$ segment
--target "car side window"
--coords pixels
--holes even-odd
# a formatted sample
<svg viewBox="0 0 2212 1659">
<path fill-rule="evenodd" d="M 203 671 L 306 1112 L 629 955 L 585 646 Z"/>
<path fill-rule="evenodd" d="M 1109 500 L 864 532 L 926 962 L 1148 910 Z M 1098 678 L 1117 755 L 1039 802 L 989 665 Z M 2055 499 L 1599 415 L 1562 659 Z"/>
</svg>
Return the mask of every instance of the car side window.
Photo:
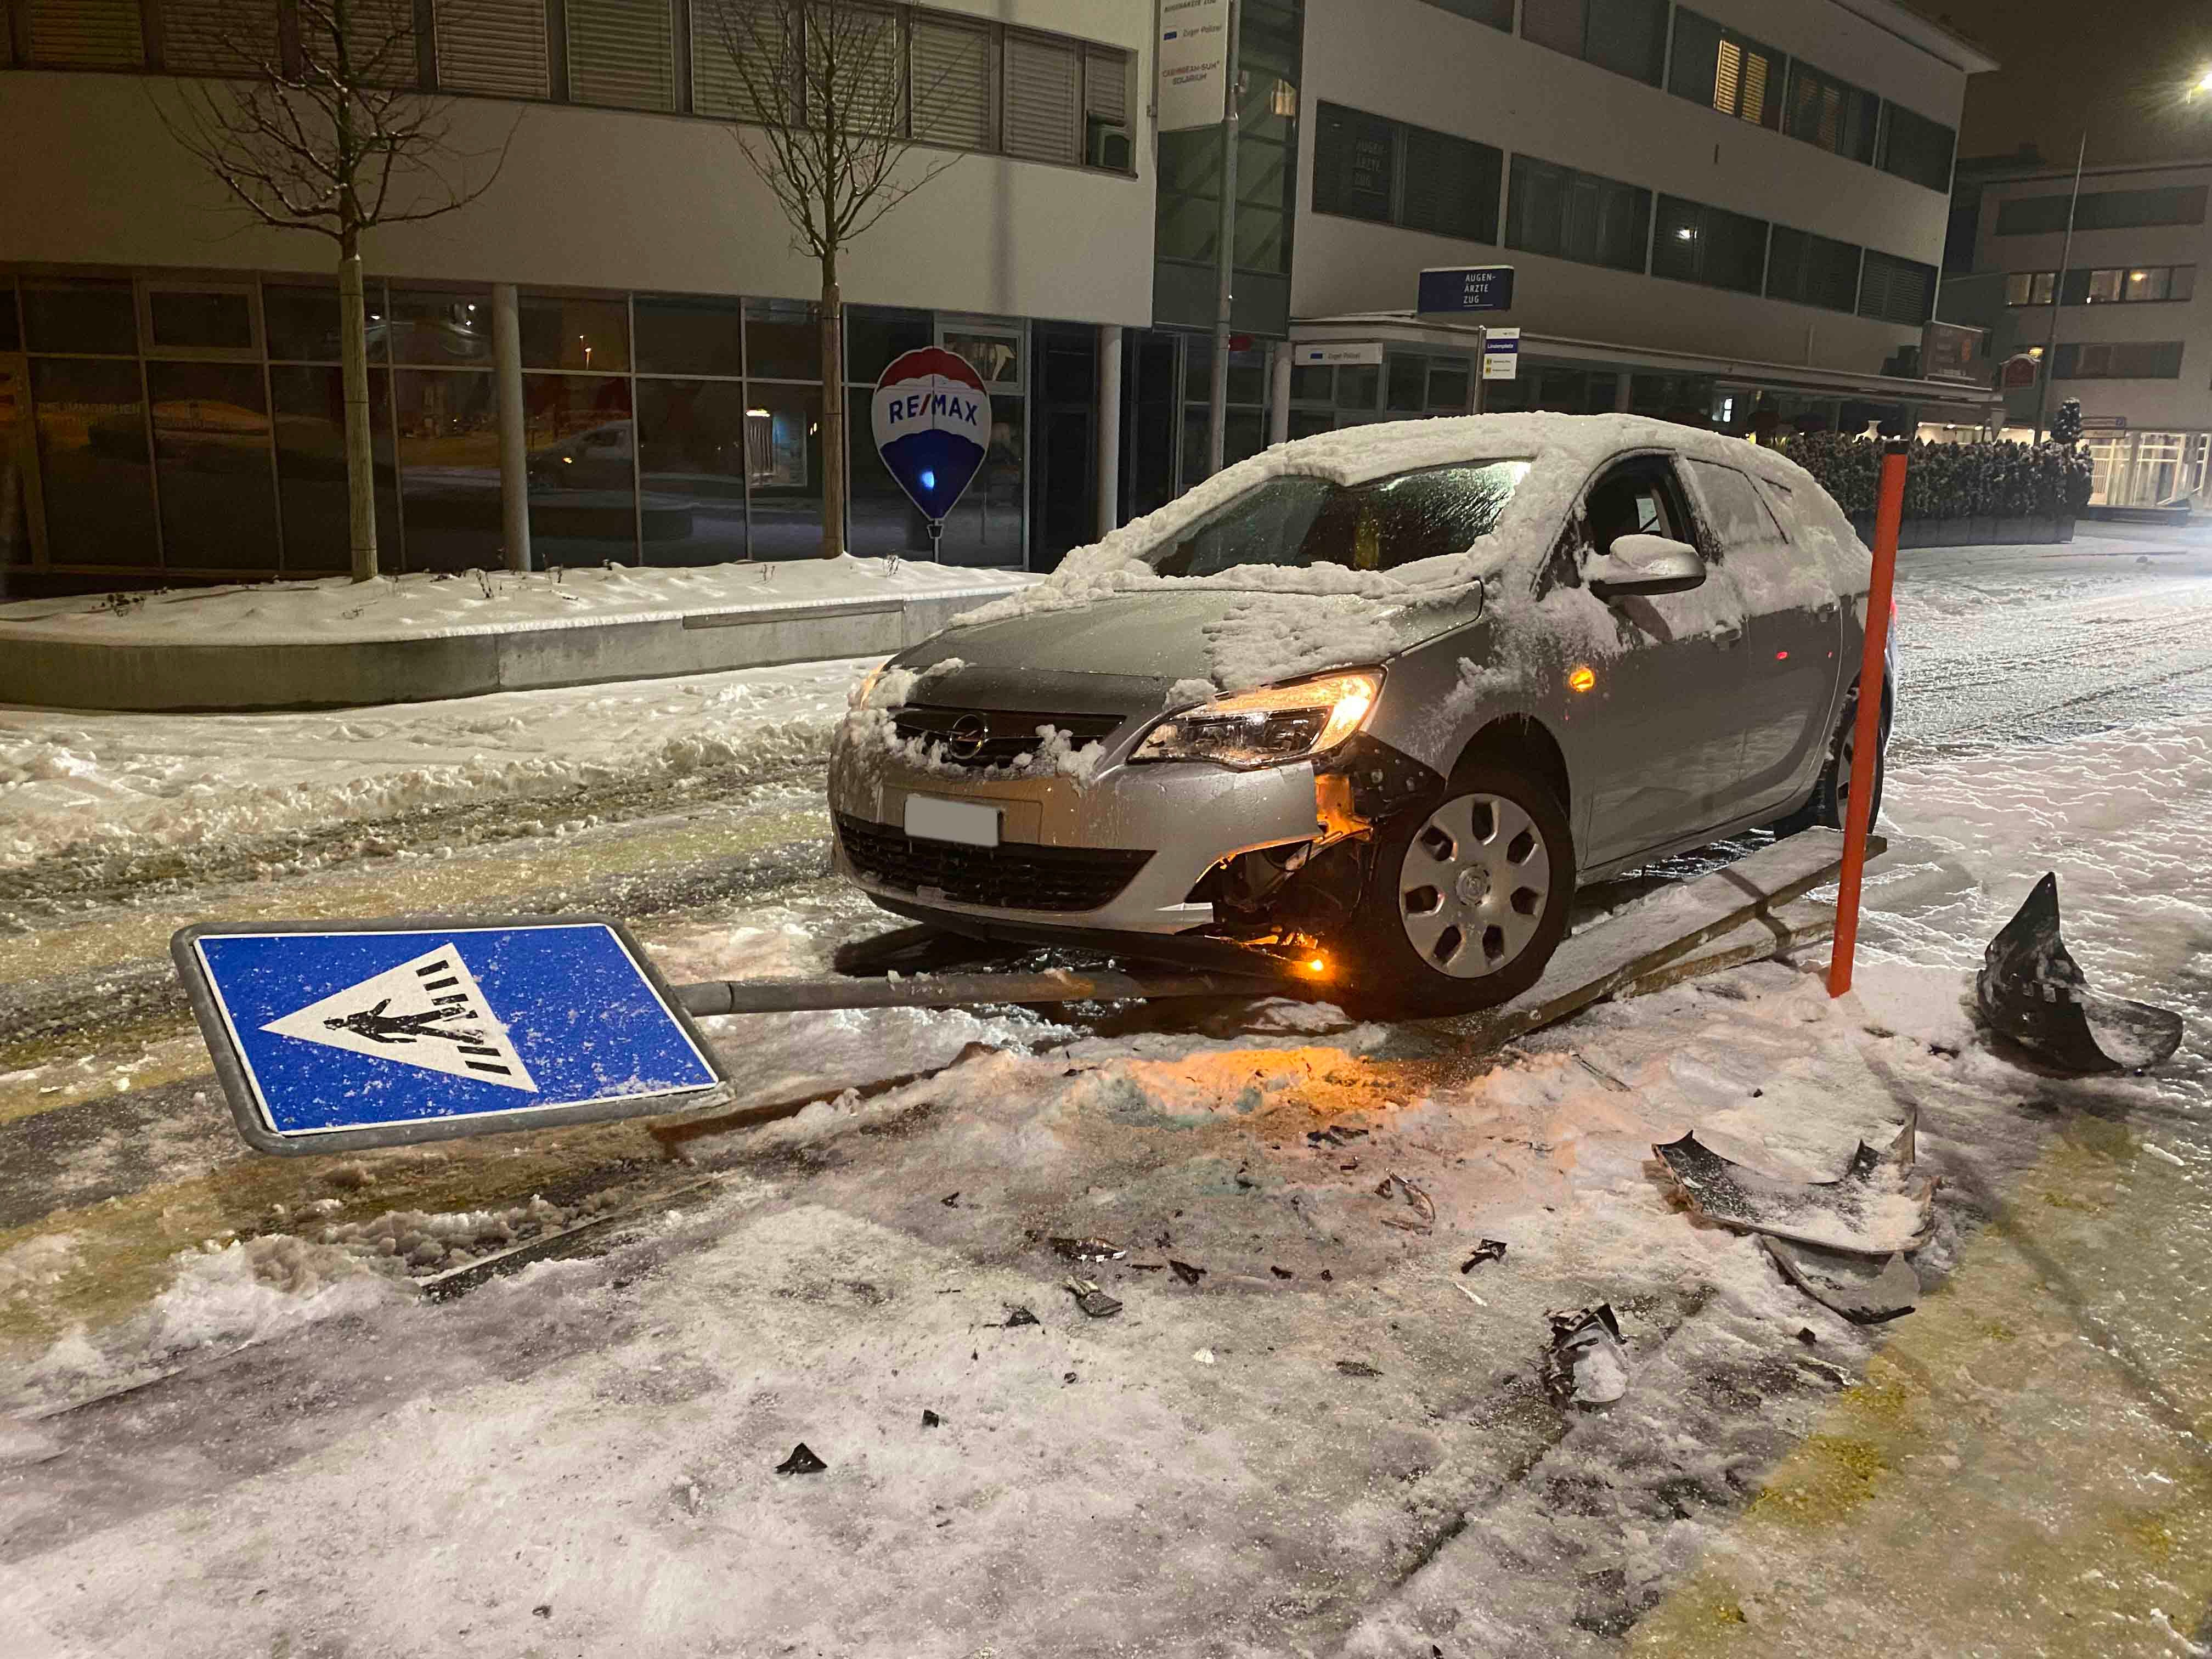
<svg viewBox="0 0 2212 1659">
<path fill-rule="evenodd" d="M 1585 495 L 1584 518 L 1591 552 L 1601 556 L 1608 553 L 1618 537 L 1636 532 L 1657 535 L 1696 546 L 1697 541 L 1679 488 L 1663 457 L 1634 457 L 1614 466 Z"/>
<path fill-rule="evenodd" d="M 1708 510 L 1713 531 L 1724 548 L 1746 550 L 1779 545 L 1787 540 L 1780 523 L 1747 475 L 1731 467 L 1691 457 L 1686 463 Z"/>
</svg>

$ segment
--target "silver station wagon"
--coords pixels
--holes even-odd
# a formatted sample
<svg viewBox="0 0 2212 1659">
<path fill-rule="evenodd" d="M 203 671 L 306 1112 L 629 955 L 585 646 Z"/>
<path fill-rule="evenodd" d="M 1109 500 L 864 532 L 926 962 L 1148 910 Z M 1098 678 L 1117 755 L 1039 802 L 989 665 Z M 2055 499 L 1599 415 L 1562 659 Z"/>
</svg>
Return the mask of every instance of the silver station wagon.
<svg viewBox="0 0 2212 1659">
<path fill-rule="evenodd" d="M 1575 887 L 1758 825 L 1838 824 L 1855 771 L 1851 742 L 1870 559 L 1832 499 L 1782 454 L 1733 439 L 1627 416 L 1503 415 L 1370 426 L 1278 445 L 1068 558 L 1054 574 L 899 654 L 861 684 L 836 743 L 829 782 L 839 868 L 888 911 L 991 939 L 1072 943 L 1132 956 L 1220 963 L 1264 952 L 1363 1012 L 1447 1012 L 1497 1005 L 1532 985 L 1566 931 Z"/>
</svg>

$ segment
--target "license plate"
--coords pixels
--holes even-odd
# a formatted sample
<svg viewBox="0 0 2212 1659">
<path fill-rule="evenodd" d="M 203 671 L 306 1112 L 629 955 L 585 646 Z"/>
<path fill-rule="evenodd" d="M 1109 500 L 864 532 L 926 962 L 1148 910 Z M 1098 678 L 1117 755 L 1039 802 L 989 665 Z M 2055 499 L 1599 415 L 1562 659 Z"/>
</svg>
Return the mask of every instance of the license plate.
<svg viewBox="0 0 2212 1659">
<path fill-rule="evenodd" d="M 1000 842 L 1000 811 L 997 807 L 910 794 L 905 802 L 903 828 L 908 836 L 994 848 Z"/>
</svg>

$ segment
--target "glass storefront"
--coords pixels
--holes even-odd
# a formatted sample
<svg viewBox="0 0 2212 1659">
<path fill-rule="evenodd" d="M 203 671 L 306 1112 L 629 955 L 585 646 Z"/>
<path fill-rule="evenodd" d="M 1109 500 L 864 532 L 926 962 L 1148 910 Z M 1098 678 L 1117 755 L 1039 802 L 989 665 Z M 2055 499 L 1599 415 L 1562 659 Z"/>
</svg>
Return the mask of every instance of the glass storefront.
<svg viewBox="0 0 2212 1659">
<path fill-rule="evenodd" d="M 334 283 L 229 274 L 192 280 L 0 275 L 0 565 L 210 578 L 325 574 L 349 567 L 338 301 Z M 823 499 L 820 325 L 811 302 L 722 296 L 520 293 L 518 296 L 533 562 L 678 565 L 816 556 Z M 381 568 L 393 572 L 499 568 L 504 556 L 490 289 L 368 279 L 365 289 L 377 525 Z M 860 554 L 927 556 L 927 528 L 882 468 L 869 432 L 873 380 L 899 352 L 936 343 L 968 357 L 990 387 L 993 417 L 987 459 L 942 536 L 946 562 L 1019 567 L 1030 545 L 1030 325 L 1020 320 L 849 305 L 845 310 L 850 548 Z M 1259 448 L 1265 426 L 1256 406 L 1231 417 L 1232 453 Z M 1239 383 L 1265 380 L 1257 351 Z"/>
<path fill-rule="evenodd" d="M 2092 432 L 2082 441 L 2094 465 L 2091 505 L 2135 507 L 2171 506 L 2192 502 L 2202 507 L 2212 493 L 2212 433 L 2172 431 Z"/>
</svg>

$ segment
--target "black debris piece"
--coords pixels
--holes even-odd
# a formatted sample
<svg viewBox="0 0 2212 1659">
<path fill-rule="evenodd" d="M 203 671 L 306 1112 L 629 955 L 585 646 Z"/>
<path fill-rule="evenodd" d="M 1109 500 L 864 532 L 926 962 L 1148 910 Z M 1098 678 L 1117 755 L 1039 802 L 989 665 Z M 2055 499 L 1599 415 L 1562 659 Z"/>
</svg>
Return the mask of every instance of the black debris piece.
<svg viewBox="0 0 2212 1659">
<path fill-rule="evenodd" d="M 1551 1348 L 1544 1361 L 1543 1376 L 1547 1389 L 1557 1397 L 1583 1404 L 1607 1404 L 1619 1400 L 1626 1393 L 1629 1379 L 1627 1355 L 1615 1314 L 1608 1303 L 1593 1307 L 1552 1311 L 1547 1315 L 1551 1328 Z"/>
<path fill-rule="evenodd" d="M 1474 1267 L 1484 1263 L 1502 1260 L 1507 1252 L 1507 1242 L 1488 1238 L 1481 1239 L 1472 1255 L 1461 1267 L 1460 1271 L 1462 1274 L 1468 1273 Z"/>
<path fill-rule="evenodd" d="M 1933 1224 L 1933 1178 L 1914 1171 L 1917 1113 L 1914 1108 L 1888 1148 L 1879 1152 L 1861 1141 L 1841 1176 L 1831 1182 L 1809 1182 L 1777 1178 L 1725 1158 L 1698 1141 L 1694 1133 L 1653 1148 L 1697 1212 L 1726 1225 L 1826 1249 L 1877 1256 L 1917 1249 L 1926 1242 Z M 1900 1195 L 1910 1200 L 1902 1219 L 1893 1200 Z"/>
<path fill-rule="evenodd" d="M 1336 1367 L 1340 1373 L 1348 1376 L 1364 1378 L 1380 1377 L 1382 1374 L 1380 1370 L 1360 1361 L 1339 1359 L 1336 1363 Z"/>
<path fill-rule="evenodd" d="M 538 1605 L 532 1609 L 533 1615 L 541 1618 L 550 1618 L 553 1609 L 550 1603 Z"/>
<path fill-rule="evenodd" d="M 1141 1272 L 1166 1271 L 1167 1264 L 1164 1262 L 1144 1263 L 1127 1263 L 1130 1270 Z"/>
<path fill-rule="evenodd" d="M 1013 1328 L 1040 1324 L 1037 1316 L 1027 1308 L 1015 1304 L 1005 1304 L 1007 1315 L 1001 1328 Z"/>
<path fill-rule="evenodd" d="M 1808 1246 L 1766 1236 L 1759 1240 L 1784 1277 L 1820 1303 L 1856 1324 L 1878 1324 L 1913 1311 L 1922 1291 L 1916 1273 L 1902 1254 L 1877 1258 Z"/>
<path fill-rule="evenodd" d="M 1064 1374 L 1063 1380 L 1064 1384 L 1074 1384 L 1078 1380 L 1078 1373 L 1071 1370 Z"/>
<path fill-rule="evenodd" d="M 1318 1276 L 1322 1280 L 1333 1282 L 1333 1272 L 1328 1269 L 1322 1269 Z"/>
<path fill-rule="evenodd" d="M 1806 1346 L 1816 1346 L 1818 1340 L 1817 1334 L 1810 1327 L 1800 1328 L 1796 1334 L 1798 1340 Z"/>
<path fill-rule="evenodd" d="M 957 1200 L 960 1195 L 957 1190 L 940 1199 L 939 1202 L 945 1207 L 957 1207 Z"/>
<path fill-rule="evenodd" d="M 938 1412 L 925 1407 L 921 1414 L 921 1426 L 926 1429 L 941 1426 L 943 1419 Z"/>
<path fill-rule="evenodd" d="M 1091 1237 L 1079 1238 L 1052 1237 L 1048 1241 L 1054 1252 L 1064 1260 L 1073 1262 L 1119 1261 L 1127 1255 L 1126 1249 L 1106 1240 Z"/>
<path fill-rule="evenodd" d="M 1307 1132 L 1306 1139 L 1310 1146 L 1317 1148 L 1324 1146 L 1342 1146 L 1355 1139 L 1366 1137 L 1370 1132 L 1364 1128 L 1355 1128 L 1340 1124 L 1333 1124 L 1324 1128 Z"/>
<path fill-rule="evenodd" d="M 797 1444 L 784 1462 L 776 1467 L 775 1473 L 786 1474 L 811 1474 L 824 1471 L 829 1466 L 802 1442 Z"/>
<path fill-rule="evenodd" d="M 1295 1274 L 1292 1271 L 1271 1264 L 1270 1272 L 1276 1279 L 1286 1280 L 1295 1279 Z"/>
<path fill-rule="evenodd" d="M 1170 1258 L 1167 1265 L 1182 1282 L 1188 1285 L 1195 1285 L 1206 1274 L 1207 1270 L 1181 1261 Z"/>
<path fill-rule="evenodd" d="M 1978 1008 L 1984 1021 L 1996 1030 L 2066 1070 L 2079 1073 L 2139 1071 L 2168 1060 L 2178 1048 L 2185 1029 L 2179 1014 L 2148 1005 L 2095 995 L 2087 989 L 2085 976 L 2061 939 L 2056 872 L 2046 872 L 2014 917 L 1990 944 L 1976 983 Z"/>
<path fill-rule="evenodd" d="M 1074 1297 L 1078 1307 L 1089 1316 L 1094 1318 L 1110 1317 L 1121 1310 L 1123 1304 L 1095 1285 L 1084 1281 L 1070 1280 L 1066 1286 Z"/>
</svg>

